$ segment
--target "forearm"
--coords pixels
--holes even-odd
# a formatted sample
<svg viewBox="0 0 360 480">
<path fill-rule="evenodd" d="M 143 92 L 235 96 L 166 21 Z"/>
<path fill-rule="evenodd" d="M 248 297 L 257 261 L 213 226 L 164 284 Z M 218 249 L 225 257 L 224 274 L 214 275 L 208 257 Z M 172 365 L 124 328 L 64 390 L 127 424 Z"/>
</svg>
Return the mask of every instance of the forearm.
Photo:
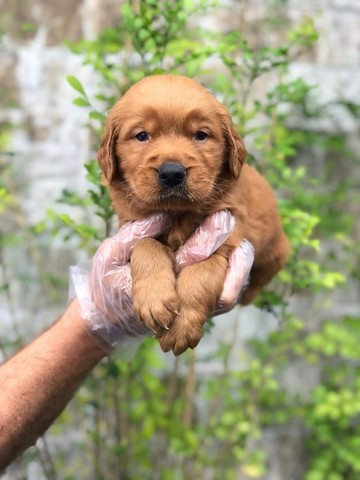
<svg viewBox="0 0 360 480">
<path fill-rule="evenodd" d="M 25 449 L 34 443 L 46 430 L 66 406 L 81 383 L 95 366 L 105 355 L 104 351 L 99 347 L 95 339 L 89 334 L 83 321 L 79 316 L 77 303 L 75 300 L 61 319 L 23 350 L 0 367 L 0 471 L 6 467 L 11 461 Z"/>
</svg>

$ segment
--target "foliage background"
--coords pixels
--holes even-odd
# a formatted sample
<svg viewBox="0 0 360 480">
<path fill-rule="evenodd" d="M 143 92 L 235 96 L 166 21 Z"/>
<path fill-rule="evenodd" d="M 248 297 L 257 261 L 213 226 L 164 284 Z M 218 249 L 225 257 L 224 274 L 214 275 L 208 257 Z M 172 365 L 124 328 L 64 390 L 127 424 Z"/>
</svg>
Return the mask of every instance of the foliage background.
<svg viewBox="0 0 360 480">
<path fill-rule="evenodd" d="M 250 152 L 249 159 L 269 180 L 277 191 L 284 224 L 292 244 L 292 257 L 288 266 L 256 302 L 257 307 L 233 313 L 226 319 L 217 319 L 200 348 L 175 360 L 161 354 L 152 340 L 144 344 L 131 364 L 116 358 L 106 361 L 95 370 L 66 411 L 46 436 L 9 470 L 8 477 L 43 478 L 143 479 L 240 478 L 332 480 L 360 478 L 359 446 L 360 442 L 359 419 L 359 315 L 337 299 L 358 293 L 358 244 L 356 219 L 352 213 L 358 200 L 356 168 L 359 162 L 351 133 L 347 135 L 333 119 L 344 119 L 358 133 L 358 104 L 342 92 L 328 100 L 321 93 L 321 85 L 310 84 L 293 66 L 315 55 L 319 35 L 315 19 L 308 15 L 289 23 L 287 2 L 258 2 L 266 14 L 258 18 L 256 34 L 241 29 L 252 7 L 245 2 L 231 2 L 228 6 L 206 1 L 123 2 L 122 7 L 101 5 L 116 12 L 113 23 L 93 37 L 69 42 L 66 47 L 80 62 L 68 72 L 67 81 L 72 88 L 74 109 L 81 110 L 89 140 L 89 149 L 94 156 L 106 111 L 131 84 L 146 75 L 168 71 L 194 76 L 204 82 L 227 104 Z M 59 301 L 63 309 L 67 280 L 65 274 L 68 263 L 90 256 L 98 244 L 113 229 L 107 194 L 99 182 L 96 161 L 90 156 L 84 160 L 86 183 L 57 191 L 58 205 L 42 207 L 34 216 L 25 202 L 29 179 L 21 170 L 26 157 L 17 151 L 18 123 L 10 114 L 1 124 L 0 239 L 1 280 L 0 287 L 4 306 L 0 349 L 4 358 L 30 337 L 26 325 L 41 317 L 41 304 L 26 314 L 19 307 L 19 297 L 25 290 L 42 297 L 48 313 Z M 41 24 L 33 21 L 21 22 L 23 41 L 39 38 Z M 4 91 L 2 102 L 8 111 L 23 100 Z M 8 50 L 11 21 L 3 16 L 3 48 Z M 243 324 L 251 321 L 257 325 L 255 335 L 244 335 Z M 90 73 L 86 83 L 79 76 L 82 62 Z M 290 460 L 279 453 L 292 441 Z M 27 128 L 33 128 L 34 144 L 39 133 L 29 118 Z M 54 31 L 47 42 L 56 41 Z M 221 19 L 214 29 L 214 18 Z"/>
</svg>

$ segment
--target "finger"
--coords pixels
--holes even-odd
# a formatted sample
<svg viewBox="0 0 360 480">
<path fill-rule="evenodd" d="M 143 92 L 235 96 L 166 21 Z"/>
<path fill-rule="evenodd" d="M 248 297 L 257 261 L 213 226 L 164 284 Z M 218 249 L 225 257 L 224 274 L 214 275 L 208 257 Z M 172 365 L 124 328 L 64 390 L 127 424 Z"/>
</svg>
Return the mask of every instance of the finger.
<svg viewBox="0 0 360 480">
<path fill-rule="evenodd" d="M 93 302 L 97 310 L 100 311 L 109 318 L 112 323 L 116 323 L 118 315 L 121 321 L 121 313 L 125 310 L 124 306 L 127 306 L 128 301 L 132 299 L 131 294 L 131 274 L 129 264 L 116 268 L 105 273 L 102 268 L 98 268 L 94 266 L 89 277 L 89 284 Z M 122 315 L 125 319 L 125 315 Z"/>
<path fill-rule="evenodd" d="M 159 213 L 140 220 L 126 223 L 118 232 L 115 236 L 105 240 L 100 246 L 96 254 L 95 258 L 101 260 L 104 265 L 104 271 L 112 270 L 118 266 L 126 264 L 129 260 L 132 249 L 139 240 L 150 237 L 156 237 L 165 232 L 170 226 L 170 218 L 164 214 Z"/>
<path fill-rule="evenodd" d="M 132 248 L 138 241 L 144 238 L 156 237 L 165 232 L 170 226 L 170 217 L 162 213 L 158 213 L 150 216 L 146 218 L 127 223 L 122 227 L 114 238 L 118 241 L 127 245 L 128 248 Z"/>
<path fill-rule="evenodd" d="M 250 241 L 244 240 L 241 245 L 234 250 L 230 256 L 228 269 L 224 284 L 223 290 L 218 303 L 218 309 L 214 314 L 224 313 L 224 311 L 231 309 L 236 303 L 242 290 L 246 285 L 254 259 L 254 249 Z"/>
<path fill-rule="evenodd" d="M 138 320 L 134 312 L 132 298 L 132 282 L 130 265 L 126 264 L 117 268 L 116 270 L 105 275 L 102 282 L 103 286 L 102 295 L 105 301 L 102 306 L 102 310 L 111 323 L 111 325 L 117 325 L 130 336 L 147 333 L 149 332 L 145 325 Z"/>
<path fill-rule="evenodd" d="M 103 288 L 113 296 L 111 303 L 116 307 L 121 308 L 121 301 L 122 297 L 127 298 L 132 298 L 132 281 L 130 263 L 122 266 L 117 267 L 115 270 L 106 272 L 102 280 Z"/>
<path fill-rule="evenodd" d="M 235 224 L 235 219 L 228 210 L 222 210 L 207 217 L 204 221 L 182 247 L 179 248 L 175 255 L 176 257 L 176 262 L 178 271 L 185 267 L 205 260 L 223 244 L 233 231 Z"/>
</svg>

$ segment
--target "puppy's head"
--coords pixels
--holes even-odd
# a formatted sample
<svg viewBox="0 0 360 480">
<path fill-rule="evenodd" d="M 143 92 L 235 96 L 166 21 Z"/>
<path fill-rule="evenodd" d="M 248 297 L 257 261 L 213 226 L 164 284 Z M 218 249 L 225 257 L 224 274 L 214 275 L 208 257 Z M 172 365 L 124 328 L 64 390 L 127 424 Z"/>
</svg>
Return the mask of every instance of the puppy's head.
<svg viewBox="0 0 360 480">
<path fill-rule="evenodd" d="M 246 152 L 242 141 L 232 125 L 230 115 L 222 104 L 207 90 L 193 80 L 185 77 L 170 75 L 160 75 L 146 78 L 134 85 L 115 105 L 109 114 L 98 154 L 98 160 L 105 179 L 113 191 L 126 191 L 127 200 L 133 205 L 148 210 L 166 210 L 179 211 L 195 209 L 197 205 L 209 204 L 219 198 L 218 182 L 220 177 L 237 179 L 246 156 Z"/>
</svg>

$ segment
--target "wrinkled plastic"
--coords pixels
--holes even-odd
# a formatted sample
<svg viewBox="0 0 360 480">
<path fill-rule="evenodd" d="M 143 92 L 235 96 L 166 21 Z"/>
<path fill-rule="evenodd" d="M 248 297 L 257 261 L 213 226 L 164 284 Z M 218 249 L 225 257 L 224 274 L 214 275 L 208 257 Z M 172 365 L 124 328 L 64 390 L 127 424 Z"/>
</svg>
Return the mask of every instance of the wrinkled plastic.
<svg viewBox="0 0 360 480">
<path fill-rule="evenodd" d="M 106 352 L 110 353 L 113 348 L 121 346 L 121 351 L 134 351 L 134 344 L 139 344 L 145 337 L 153 334 L 142 323 L 138 321 L 133 310 L 132 299 L 132 286 L 129 260 L 134 246 L 141 239 L 151 237 L 155 238 L 167 231 L 170 225 L 169 217 L 159 213 L 144 220 L 132 222 L 124 225 L 114 237 L 106 239 L 100 246 L 92 261 L 70 268 L 70 298 L 76 296 L 79 302 L 82 317 L 88 324 L 91 331 L 97 336 Z M 181 248 L 176 253 L 176 267 L 178 271 L 187 266 L 205 260 L 227 239 L 233 230 L 236 221 L 229 211 L 223 210 L 208 217 Z M 222 308 L 228 308 L 234 304 L 243 285 L 246 281 L 245 274 L 251 269 L 249 242 L 245 242 L 232 255 L 229 269 L 221 298 Z M 239 269 L 242 273 L 237 275 L 234 269 Z M 243 260 L 247 266 L 241 265 Z"/>
<path fill-rule="evenodd" d="M 128 223 L 122 227 L 115 236 L 107 239 L 101 244 L 92 261 L 82 265 L 70 267 L 70 297 L 74 293 L 80 304 L 82 318 L 88 322 L 90 329 L 101 342 L 102 347 L 109 354 L 113 348 L 122 345 L 122 350 L 137 342 L 149 333 L 148 329 L 136 318 L 132 305 L 131 285 L 131 277 L 129 261 L 132 249 L 139 240 L 150 237 L 157 237 L 170 227 L 169 218 L 162 214 L 158 214 L 139 221 Z"/>
<path fill-rule="evenodd" d="M 185 267 L 205 260 L 221 246 L 225 242 L 232 232 L 235 226 L 235 219 L 228 210 L 221 210 L 206 218 L 200 226 L 186 242 L 183 246 L 180 247 L 176 253 L 176 258 L 177 270 L 179 271 Z"/>
</svg>

